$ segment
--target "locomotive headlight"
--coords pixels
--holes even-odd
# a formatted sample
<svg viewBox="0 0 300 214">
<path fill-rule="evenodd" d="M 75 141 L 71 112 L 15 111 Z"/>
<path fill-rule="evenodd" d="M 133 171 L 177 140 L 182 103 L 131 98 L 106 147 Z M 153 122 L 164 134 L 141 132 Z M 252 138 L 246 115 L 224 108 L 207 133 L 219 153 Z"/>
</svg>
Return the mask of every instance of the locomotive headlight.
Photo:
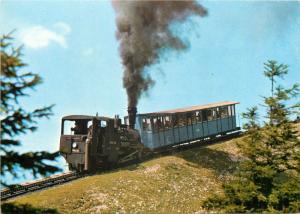
<svg viewBox="0 0 300 214">
<path fill-rule="evenodd" d="M 73 150 L 74 149 L 78 147 L 78 146 L 77 142 L 73 142 L 72 145 Z"/>
</svg>

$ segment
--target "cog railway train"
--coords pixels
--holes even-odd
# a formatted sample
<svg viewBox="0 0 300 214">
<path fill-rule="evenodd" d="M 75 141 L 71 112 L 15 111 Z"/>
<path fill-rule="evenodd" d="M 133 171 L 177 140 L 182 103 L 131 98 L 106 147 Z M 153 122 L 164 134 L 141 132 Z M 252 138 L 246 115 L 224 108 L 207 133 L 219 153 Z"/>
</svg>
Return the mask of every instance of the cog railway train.
<svg viewBox="0 0 300 214">
<path fill-rule="evenodd" d="M 226 101 L 222 102 L 209 104 L 151 113 L 141 114 L 137 114 L 136 107 L 128 107 L 128 115 L 124 119 L 124 125 L 118 115 L 114 118 L 95 116 L 73 115 L 62 117 L 60 144 L 60 152 L 66 160 L 69 165 L 69 169 L 73 171 L 84 172 L 89 172 L 94 171 L 100 168 L 107 167 L 135 160 L 139 160 L 148 154 L 169 150 L 179 146 L 194 142 L 205 141 L 237 133 L 240 129 L 236 123 L 235 105 L 239 103 Z"/>
</svg>

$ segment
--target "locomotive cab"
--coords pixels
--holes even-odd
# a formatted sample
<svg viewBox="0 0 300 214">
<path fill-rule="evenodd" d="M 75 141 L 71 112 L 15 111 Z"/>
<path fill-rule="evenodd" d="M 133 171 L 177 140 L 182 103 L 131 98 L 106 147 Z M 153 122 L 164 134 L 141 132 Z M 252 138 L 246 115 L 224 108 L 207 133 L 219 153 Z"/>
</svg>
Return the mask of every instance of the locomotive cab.
<svg viewBox="0 0 300 214">
<path fill-rule="evenodd" d="M 69 169 L 79 171 L 89 171 L 93 168 L 95 168 L 99 161 L 98 161 L 96 156 L 102 155 L 104 151 L 103 146 L 105 140 L 109 134 L 109 125 L 107 125 L 111 123 L 111 118 L 89 116 L 79 115 L 70 115 L 62 118 L 61 130 L 60 145 L 60 152 L 69 164 Z"/>
<path fill-rule="evenodd" d="M 88 134 L 91 130 L 93 126 L 93 118 L 86 116 L 75 115 L 73 116 L 67 116 L 62 119 L 61 127 L 60 148 L 60 152 L 69 164 L 69 170 L 77 169 L 79 171 L 83 171 L 85 167 L 85 154 L 86 146 L 88 139 Z"/>
</svg>

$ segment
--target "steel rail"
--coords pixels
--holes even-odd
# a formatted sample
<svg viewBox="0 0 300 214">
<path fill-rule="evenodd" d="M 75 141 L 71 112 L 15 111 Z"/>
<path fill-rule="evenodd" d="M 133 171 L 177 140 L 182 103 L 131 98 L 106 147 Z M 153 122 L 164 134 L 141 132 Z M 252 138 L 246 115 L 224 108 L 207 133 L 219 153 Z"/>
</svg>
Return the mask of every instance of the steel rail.
<svg viewBox="0 0 300 214">
<path fill-rule="evenodd" d="M 84 174 L 80 174 L 75 172 L 65 172 L 67 173 L 63 173 L 44 178 L 20 184 L 19 185 L 15 185 L 9 188 L 5 188 L 1 190 L 1 199 L 2 201 L 18 196 L 31 192 L 32 192 L 43 189 L 53 186 L 65 183 L 79 178 L 84 176 Z"/>
</svg>

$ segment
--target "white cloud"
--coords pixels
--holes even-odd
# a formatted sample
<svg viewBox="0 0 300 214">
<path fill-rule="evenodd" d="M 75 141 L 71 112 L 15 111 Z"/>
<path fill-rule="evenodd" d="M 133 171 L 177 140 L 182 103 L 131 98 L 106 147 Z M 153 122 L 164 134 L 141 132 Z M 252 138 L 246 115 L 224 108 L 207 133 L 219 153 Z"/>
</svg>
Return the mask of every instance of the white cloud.
<svg viewBox="0 0 300 214">
<path fill-rule="evenodd" d="M 94 53 L 94 49 L 92 48 L 86 48 L 88 49 L 84 49 L 82 52 L 83 55 L 86 56 L 92 55 Z"/>
<path fill-rule="evenodd" d="M 26 46 L 33 49 L 36 49 L 48 47 L 51 43 L 56 43 L 62 47 L 67 48 L 66 36 L 71 30 L 70 26 L 62 22 L 61 22 L 54 24 L 54 27 L 59 28 L 60 32 L 53 31 L 43 26 L 32 26 L 24 29 L 20 31 L 20 38 L 22 42 Z"/>
</svg>

